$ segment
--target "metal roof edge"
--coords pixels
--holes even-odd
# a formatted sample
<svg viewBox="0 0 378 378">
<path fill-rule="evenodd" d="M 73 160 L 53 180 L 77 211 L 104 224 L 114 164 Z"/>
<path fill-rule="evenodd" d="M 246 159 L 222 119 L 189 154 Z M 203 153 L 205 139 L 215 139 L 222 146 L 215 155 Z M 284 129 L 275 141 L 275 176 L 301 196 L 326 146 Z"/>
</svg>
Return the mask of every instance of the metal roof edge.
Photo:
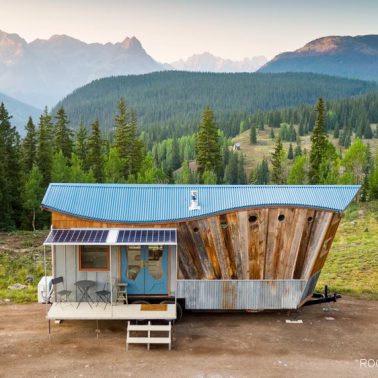
<svg viewBox="0 0 378 378">
<path fill-rule="evenodd" d="M 327 211 L 336 212 L 340 213 L 344 211 L 347 206 L 343 209 L 330 208 L 318 206 L 310 206 L 302 204 L 286 204 L 266 204 L 247 206 L 228 208 L 224 209 L 214 212 L 204 213 L 197 216 L 159 220 L 139 221 L 141 220 L 112 220 L 103 218 L 84 216 L 85 215 L 69 212 L 51 207 L 43 206 L 44 209 L 58 212 L 62 214 L 69 215 L 78 218 L 88 220 L 105 222 L 114 223 L 137 224 L 163 223 L 172 222 L 177 222 L 189 220 L 195 220 L 203 218 L 210 216 L 213 216 L 237 210 L 254 209 L 265 207 L 294 207 Z"/>
</svg>

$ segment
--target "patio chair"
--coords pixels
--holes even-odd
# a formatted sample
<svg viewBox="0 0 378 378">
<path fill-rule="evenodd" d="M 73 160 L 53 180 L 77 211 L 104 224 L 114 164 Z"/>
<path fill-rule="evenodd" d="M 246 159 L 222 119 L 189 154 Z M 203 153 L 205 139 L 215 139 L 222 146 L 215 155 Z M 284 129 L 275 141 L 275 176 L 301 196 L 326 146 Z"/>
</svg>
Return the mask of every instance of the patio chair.
<svg viewBox="0 0 378 378">
<path fill-rule="evenodd" d="M 56 296 L 57 302 L 60 303 L 69 302 L 69 297 L 72 292 L 73 291 L 68 290 L 63 286 L 64 282 L 64 280 L 62 276 L 61 277 L 57 277 L 52 279 L 51 282 L 52 286 L 54 289 Z M 62 284 L 63 288 L 64 289 L 60 290 L 57 289 L 59 284 Z"/>
<path fill-rule="evenodd" d="M 111 289 L 112 291 L 115 285 L 115 278 L 112 278 L 111 283 L 111 288 L 108 287 L 109 283 L 109 280 L 107 279 L 102 290 L 96 291 L 97 301 L 97 306 L 96 304 L 97 307 L 100 301 L 104 303 L 105 303 L 105 305 L 104 309 L 106 309 L 107 304 L 110 303 L 111 299 Z"/>
</svg>

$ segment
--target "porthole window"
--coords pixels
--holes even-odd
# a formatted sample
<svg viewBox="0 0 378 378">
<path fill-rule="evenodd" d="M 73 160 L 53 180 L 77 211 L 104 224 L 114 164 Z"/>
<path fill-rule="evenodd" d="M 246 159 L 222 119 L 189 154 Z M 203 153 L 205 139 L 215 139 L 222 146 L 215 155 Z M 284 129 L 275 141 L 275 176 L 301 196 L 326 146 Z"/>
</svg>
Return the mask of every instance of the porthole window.
<svg viewBox="0 0 378 378">
<path fill-rule="evenodd" d="M 311 217 L 308 217 L 308 221 L 310 224 L 313 220 L 313 217 L 309 216 Z"/>
<path fill-rule="evenodd" d="M 249 216 L 249 222 L 251 223 L 255 223 L 257 220 L 257 216 L 256 215 L 253 215 Z"/>
<path fill-rule="evenodd" d="M 283 222 L 285 218 L 285 215 L 284 214 L 280 214 L 278 217 L 278 221 Z"/>
<path fill-rule="evenodd" d="M 227 220 L 224 218 L 220 220 L 220 224 L 222 229 L 226 229 L 228 226 Z"/>
<path fill-rule="evenodd" d="M 198 227 L 194 227 L 193 230 L 195 233 L 198 233 L 199 230 Z"/>
</svg>

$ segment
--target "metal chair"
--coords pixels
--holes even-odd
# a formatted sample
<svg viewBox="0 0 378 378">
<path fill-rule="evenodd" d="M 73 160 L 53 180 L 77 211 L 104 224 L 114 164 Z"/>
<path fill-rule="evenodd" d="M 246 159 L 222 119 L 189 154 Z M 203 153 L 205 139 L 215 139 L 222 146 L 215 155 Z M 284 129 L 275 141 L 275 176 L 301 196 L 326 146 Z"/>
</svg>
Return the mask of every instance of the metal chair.
<svg viewBox="0 0 378 378">
<path fill-rule="evenodd" d="M 110 303 L 111 299 L 111 289 L 112 291 L 115 283 L 115 279 L 113 277 L 111 281 L 111 286 L 110 291 L 108 286 L 109 284 L 109 280 L 107 279 L 102 290 L 96 291 L 95 293 L 98 299 L 96 307 L 97 307 L 100 301 L 105 303 L 105 305 L 104 310 L 105 310 L 108 303 Z"/>
<path fill-rule="evenodd" d="M 64 288 L 61 290 L 57 291 L 57 286 L 60 284 L 62 284 L 63 286 L 64 280 L 62 276 L 60 277 L 52 278 L 51 283 L 56 295 L 57 301 L 59 303 L 70 302 L 68 301 L 70 294 L 73 292 Z M 63 297 L 65 297 L 64 301 L 63 298 Z"/>
</svg>

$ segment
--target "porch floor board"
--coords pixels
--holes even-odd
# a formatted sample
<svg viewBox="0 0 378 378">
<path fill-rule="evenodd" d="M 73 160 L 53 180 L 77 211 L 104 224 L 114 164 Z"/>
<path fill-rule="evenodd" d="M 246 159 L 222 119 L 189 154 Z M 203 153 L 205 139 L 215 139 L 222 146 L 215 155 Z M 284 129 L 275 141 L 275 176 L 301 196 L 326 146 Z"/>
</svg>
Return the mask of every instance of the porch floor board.
<svg viewBox="0 0 378 378">
<path fill-rule="evenodd" d="M 81 303 L 77 309 L 77 302 L 69 302 L 65 303 L 53 303 L 47 314 L 46 318 L 50 320 L 113 320 L 165 320 L 172 320 L 176 319 L 176 304 L 167 304 L 167 311 L 141 311 L 141 304 L 129 304 L 131 305 L 122 304 L 112 305 L 108 304 L 105 309 L 105 304 L 100 302 L 98 306 L 92 304 L 92 309 L 88 303 Z"/>
</svg>

